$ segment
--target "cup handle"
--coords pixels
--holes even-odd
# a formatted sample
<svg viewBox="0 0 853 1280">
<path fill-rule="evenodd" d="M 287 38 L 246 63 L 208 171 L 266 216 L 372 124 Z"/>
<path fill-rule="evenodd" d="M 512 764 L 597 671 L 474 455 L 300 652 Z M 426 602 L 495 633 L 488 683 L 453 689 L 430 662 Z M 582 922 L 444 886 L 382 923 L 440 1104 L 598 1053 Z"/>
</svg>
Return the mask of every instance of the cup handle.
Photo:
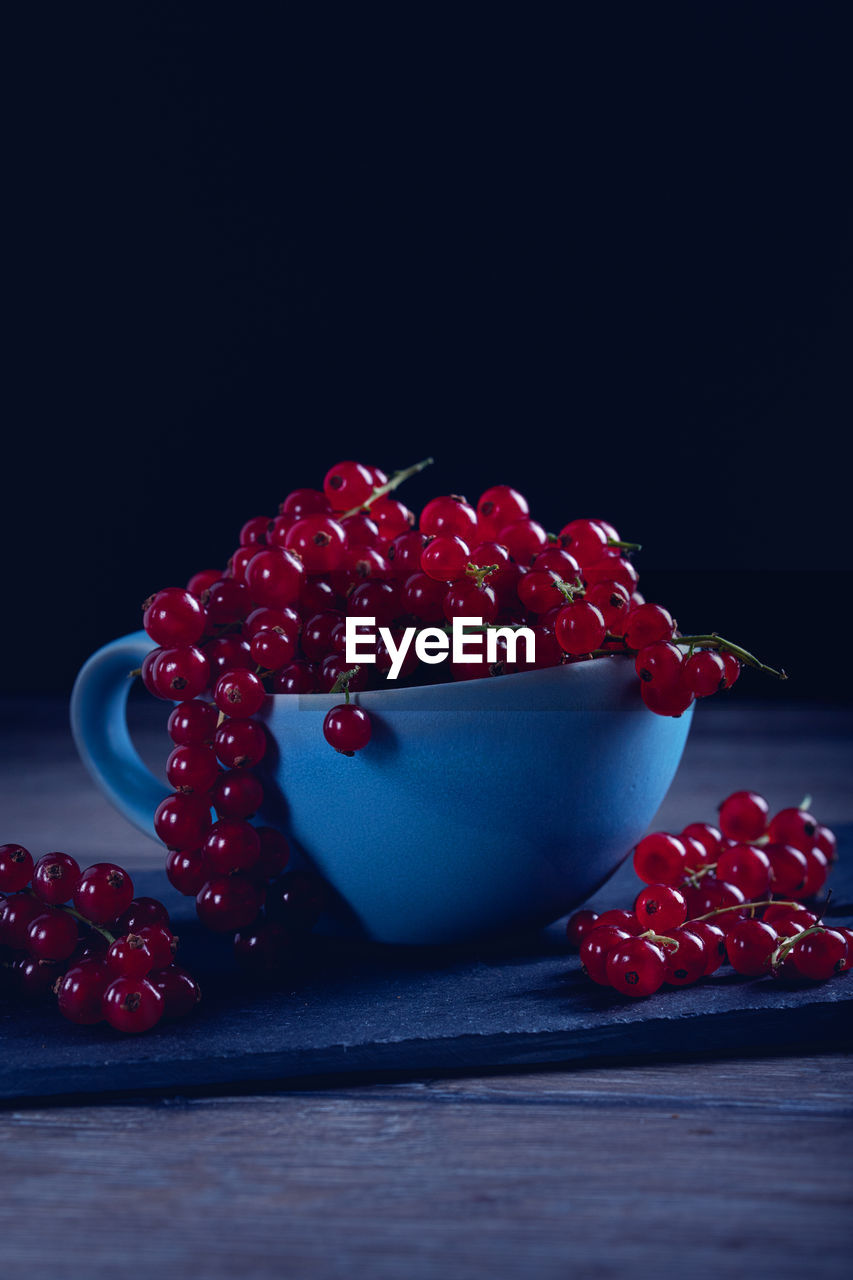
<svg viewBox="0 0 853 1280">
<path fill-rule="evenodd" d="M 156 808 L 169 792 L 141 760 L 130 738 L 126 717 L 126 704 L 132 682 L 128 677 L 153 646 L 145 631 L 138 631 L 111 642 L 92 655 L 79 672 L 72 692 L 70 711 L 72 733 L 80 756 L 90 775 L 113 805 L 132 823 L 147 835 L 154 839 L 153 816 Z"/>
</svg>

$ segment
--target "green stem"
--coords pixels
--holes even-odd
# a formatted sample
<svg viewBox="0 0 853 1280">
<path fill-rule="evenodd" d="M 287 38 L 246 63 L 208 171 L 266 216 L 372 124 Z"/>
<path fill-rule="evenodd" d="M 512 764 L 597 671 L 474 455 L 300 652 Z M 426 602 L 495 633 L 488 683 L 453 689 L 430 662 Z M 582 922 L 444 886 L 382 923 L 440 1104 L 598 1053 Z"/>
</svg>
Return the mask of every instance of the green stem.
<svg viewBox="0 0 853 1280">
<path fill-rule="evenodd" d="M 109 945 L 112 945 L 116 940 L 115 936 L 111 934 L 108 930 L 92 922 L 72 907 L 67 905 L 62 905 L 59 909 L 82 923 L 91 929 L 99 933 L 105 938 Z"/>
<path fill-rule="evenodd" d="M 356 676 L 360 670 L 360 665 L 357 665 L 350 670 L 340 673 L 330 691 L 332 693 L 345 693 L 345 703 L 349 705 L 350 699 L 349 682 Z"/>
<path fill-rule="evenodd" d="M 638 552 L 642 550 L 641 544 L 607 538 L 607 547 L 614 547 L 623 550 L 633 552 Z"/>
<path fill-rule="evenodd" d="M 434 459 L 429 457 L 412 466 L 395 472 L 385 484 L 374 489 L 371 495 L 359 506 L 353 508 L 339 515 L 335 512 L 335 519 L 340 520 L 355 515 L 369 508 L 375 501 L 396 489 L 403 482 L 433 464 Z"/>
<path fill-rule="evenodd" d="M 668 946 L 677 950 L 679 945 L 677 940 L 667 935 L 659 935 L 650 929 L 637 936 L 642 939 L 647 940 L 664 948 Z"/>
<path fill-rule="evenodd" d="M 767 899 L 741 903 L 715 909 L 701 916 L 685 922 L 684 928 L 693 923 L 709 920 L 718 915 L 734 911 L 750 910 L 757 907 L 768 906 L 787 906 L 799 908 L 803 905 L 794 901 L 778 899 Z"/>
<path fill-rule="evenodd" d="M 704 648 L 722 650 L 730 653 L 745 664 L 782 680 L 787 680 L 787 675 L 783 669 L 779 671 L 763 663 L 752 654 L 741 647 L 715 634 L 705 635 L 677 636 L 672 641 L 677 645 L 700 646 Z"/>
<path fill-rule="evenodd" d="M 466 575 L 470 577 L 475 581 L 478 588 L 482 588 L 486 578 L 498 570 L 499 566 L 495 564 L 484 566 L 478 566 L 469 562 L 466 568 Z"/>
</svg>

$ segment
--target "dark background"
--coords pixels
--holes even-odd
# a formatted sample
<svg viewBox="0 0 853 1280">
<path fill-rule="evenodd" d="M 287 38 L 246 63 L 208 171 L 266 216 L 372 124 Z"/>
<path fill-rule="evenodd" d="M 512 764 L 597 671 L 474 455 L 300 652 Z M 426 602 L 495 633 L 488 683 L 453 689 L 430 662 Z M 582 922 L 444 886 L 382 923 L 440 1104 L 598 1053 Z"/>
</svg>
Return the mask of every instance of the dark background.
<svg viewBox="0 0 853 1280">
<path fill-rule="evenodd" d="M 6 252 L 13 329 L 2 508 L 7 553 L 1 679 L 5 691 L 66 690 L 91 649 L 140 623 L 139 604 L 150 591 L 226 561 L 245 517 L 272 512 L 290 487 L 320 484 L 329 465 L 351 456 L 392 469 L 433 453 L 438 464 L 400 494 L 415 508 L 436 491 L 477 495 L 488 483 L 513 482 L 549 529 L 579 515 L 603 516 L 643 546 L 641 590 L 669 605 L 685 630 L 718 629 L 792 672 L 785 686 L 750 675 L 752 696 L 847 699 L 851 690 L 843 648 L 849 605 L 849 472 L 843 440 L 850 435 L 849 72 L 845 6 L 774 3 L 515 8 L 324 11 L 311 26 L 252 8 L 126 6 L 34 16 L 17 43 Z"/>
</svg>

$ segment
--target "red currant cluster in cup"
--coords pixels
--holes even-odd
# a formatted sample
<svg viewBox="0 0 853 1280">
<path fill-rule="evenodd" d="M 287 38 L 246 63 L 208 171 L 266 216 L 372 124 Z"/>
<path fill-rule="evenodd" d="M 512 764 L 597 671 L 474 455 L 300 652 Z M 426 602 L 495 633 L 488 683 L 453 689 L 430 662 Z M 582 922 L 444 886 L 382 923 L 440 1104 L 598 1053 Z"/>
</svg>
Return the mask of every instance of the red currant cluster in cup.
<svg viewBox="0 0 853 1280">
<path fill-rule="evenodd" d="M 263 801 L 263 786 L 254 773 L 267 748 L 266 729 L 257 717 L 269 695 L 342 691 L 345 700 L 328 711 L 322 732 L 340 754 L 349 757 L 369 746 L 371 718 L 349 695 L 386 683 L 393 659 L 385 639 L 376 641 L 376 662 L 346 669 L 346 619 L 370 619 L 389 630 L 396 645 L 405 627 L 450 627 L 456 617 L 481 617 L 484 627 L 528 627 L 535 637 L 534 655 L 509 663 L 505 636 L 497 637 L 496 660 L 426 665 L 408 648 L 399 676 L 405 684 L 484 678 L 592 659 L 635 660 L 645 706 L 660 714 L 679 715 L 697 698 L 733 686 L 743 662 L 768 671 L 755 657 L 715 635 L 680 637 L 669 611 L 639 596 L 633 550 L 605 520 L 574 519 L 552 535 L 532 517 L 525 497 L 505 484 L 488 488 L 474 507 L 458 495 L 437 496 L 427 503 L 419 517 L 391 495 L 400 483 L 428 465 L 430 459 L 388 477 L 378 468 L 347 460 L 329 470 L 322 489 L 300 488 L 288 493 L 275 516 L 255 516 L 246 522 L 225 569 L 200 570 L 186 585 L 159 590 L 144 606 L 144 626 L 154 645 L 139 670 L 148 691 L 176 704 L 168 723 L 174 746 L 165 770 L 175 793 L 161 803 L 154 818 L 155 831 L 169 850 L 167 872 L 174 887 L 195 898 L 201 921 L 220 933 L 251 929 L 260 918 L 268 928 L 302 931 L 320 891 L 316 884 L 303 893 L 281 878 L 288 861 L 288 844 L 280 834 L 251 824 Z M 289 898 L 309 905 L 285 909 L 286 922 L 267 920 L 269 903 Z"/>
<path fill-rule="evenodd" d="M 48 853 L 35 862 L 29 852 L 18 844 L 0 845 L 0 949 L 4 990 L 14 996 L 30 1000 L 54 992 L 60 1012 L 73 1023 L 89 1025 L 105 1021 L 119 1031 L 135 1033 L 148 1031 L 162 1019 L 178 1019 L 190 1013 L 200 999 L 200 989 L 191 974 L 173 962 L 178 942 L 171 932 L 168 912 L 160 901 L 147 897 L 135 898 L 131 876 L 115 863 L 96 863 L 82 871 L 74 858 L 62 852 Z"/>
<path fill-rule="evenodd" d="M 729 796 L 719 808 L 719 828 L 700 822 L 689 824 L 679 836 L 660 831 L 642 839 L 634 851 L 634 868 L 646 887 L 637 895 L 633 910 L 579 911 L 567 920 L 567 938 L 579 948 L 584 971 L 593 981 L 634 997 L 650 995 L 664 985 L 687 986 L 716 971 L 726 961 L 740 974 L 750 976 L 770 974 L 777 978 L 824 980 L 853 966 L 853 929 L 824 927 L 817 913 L 801 905 L 822 890 L 837 849 L 835 835 L 808 811 L 808 803 L 779 811 L 770 821 L 767 801 L 755 792 L 741 791 Z"/>
</svg>

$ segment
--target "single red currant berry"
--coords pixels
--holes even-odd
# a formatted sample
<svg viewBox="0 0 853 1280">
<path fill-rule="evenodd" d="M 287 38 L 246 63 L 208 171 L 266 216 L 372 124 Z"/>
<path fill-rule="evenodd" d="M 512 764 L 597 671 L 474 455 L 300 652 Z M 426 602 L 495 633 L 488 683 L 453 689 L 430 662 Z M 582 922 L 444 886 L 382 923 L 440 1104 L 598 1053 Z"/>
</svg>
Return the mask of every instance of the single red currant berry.
<svg viewBox="0 0 853 1280">
<path fill-rule="evenodd" d="M 669 985 L 680 986 L 690 985 L 706 974 L 708 961 L 704 936 L 691 926 L 683 928 L 679 927 L 668 929 L 667 934 L 679 944 L 676 949 L 665 945 L 662 948 L 665 958 L 665 980 Z"/>
<path fill-rule="evenodd" d="M 177 941 L 169 928 L 161 924 L 150 924 L 143 926 L 140 930 L 140 935 L 151 957 L 153 968 L 160 968 L 172 962 L 177 946 Z"/>
<path fill-rule="evenodd" d="M 703 847 L 706 857 L 702 860 L 706 863 L 715 862 L 722 848 L 722 834 L 717 828 L 705 823 L 691 823 L 686 826 L 681 834 L 682 838 L 688 837 L 697 841 Z"/>
<path fill-rule="evenodd" d="M 214 752 L 209 747 L 195 746 L 176 746 L 169 755 L 166 766 L 166 775 L 170 784 L 178 793 L 206 793 L 214 783 L 220 771 Z"/>
<path fill-rule="evenodd" d="M 164 799 L 157 808 L 154 817 L 154 826 L 157 837 L 170 849 L 190 850 L 199 847 L 211 825 L 210 808 L 208 801 L 196 795 L 175 794 Z"/>
<path fill-rule="evenodd" d="M 435 581 L 454 581 L 464 576 L 470 556 L 469 545 L 456 535 L 438 535 L 425 546 L 421 555 L 421 570 Z"/>
<path fill-rule="evenodd" d="M 562 649 L 571 655 L 580 655 L 589 653 L 600 647 L 606 634 L 606 629 L 601 612 L 594 606 L 584 601 L 577 601 L 562 607 L 556 617 L 554 626 L 556 638 Z"/>
<path fill-rule="evenodd" d="M 312 665 L 302 661 L 295 661 L 274 674 L 273 689 L 276 694 L 300 694 L 316 692 L 319 687 L 316 670 Z"/>
<path fill-rule="evenodd" d="M 634 870 L 641 880 L 650 885 L 658 883 L 674 886 L 679 885 L 685 878 L 687 859 L 687 851 L 683 842 L 676 836 L 663 832 L 657 832 L 644 837 L 635 848 L 633 859 Z"/>
<path fill-rule="evenodd" d="M 142 937 L 134 933 L 118 938 L 110 947 L 107 953 L 107 962 L 114 975 L 131 978 L 145 977 L 153 966 L 152 956 Z"/>
<path fill-rule="evenodd" d="M 548 536 L 541 524 L 528 518 L 524 518 L 509 523 L 499 531 L 498 541 L 508 549 L 513 559 L 519 564 L 525 566 L 529 566 L 538 553 L 548 546 Z"/>
<path fill-rule="evenodd" d="M 161 697 L 154 682 L 154 673 L 157 662 L 163 651 L 159 646 L 149 651 L 142 660 L 140 671 L 141 679 L 146 690 L 154 697 Z"/>
<path fill-rule="evenodd" d="M 629 615 L 630 595 L 626 588 L 618 582 L 600 582 L 587 591 L 585 598 L 588 603 L 594 605 L 601 612 L 608 632 L 613 635 L 622 635 Z M 544 552 L 543 556 L 550 556 L 553 552 Z M 542 558 L 537 556 L 537 561 Z"/>
<path fill-rule="evenodd" d="M 782 897 L 790 897 L 801 893 L 807 881 L 808 865 L 806 855 L 792 846 L 770 841 L 762 850 L 770 862 L 771 892 Z"/>
<path fill-rule="evenodd" d="M 543 614 L 555 607 L 561 606 L 564 600 L 564 595 L 557 583 L 558 575 L 549 570 L 540 570 L 533 568 L 520 579 L 518 585 L 518 597 L 527 610 L 537 614 Z"/>
<path fill-rule="evenodd" d="M 448 589 L 447 584 L 442 580 L 436 580 L 419 571 L 410 575 L 405 581 L 400 594 L 400 608 L 402 614 L 410 615 L 423 625 L 437 625 L 443 623 L 445 615 L 443 605 L 445 595 Z"/>
<path fill-rule="evenodd" d="M 256 829 L 261 843 L 259 857 L 253 868 L 253 876 L 260 880 L 272 880 L 280 876 L 290 861 L 290 847 L 287 838 L 279 831 L 270 827 L 260 827 Z"/>
<path fill-rule="evenodd" d="M 810 812 L 797 808 L 787 808 L 776 814 L 770 822 L 768 832 L 771 840 L 791 845 L 804 851 L 814 846 L 818 827 L 817 821 Z"/>
<path fill-rule="evenodd" d="M 853 967 L 853 929 L 845 927 L 838 927 L 837 932 L 844 938 L 847 948 L 846 955 L 841 965 L 840 972 L 845 972 L 849 970 Z"/>
<path fill-rule="evenodd" d="M 206 614 L 199 601 L 191 592 L 182 588 L 166 588 L 151 596 L 144 604 L 143 626 L 155 644 L 164 647 L 194 645 L 201 637 L 206 627 Z"/>
<path fill-rule="evenodd" d="M 415 523 L 414 513 L 407 508 L 403 503 L 387 495 L 370 504 L 370 513 L 371 517 L 378 527 L 382 544 L 388 544 L 413 527 Z"/>
<path fill-rule="evenodd" d="M 30 853 L 22 846 L 15 844 L 5 844 L 0 847 L 0 891 L 7 893 L 16 893 L 28 886 L 32 877 L 34 869 L 34 862 Z"/>
<path fill-rule="evenodd" d="M 601 928 L 615 926 L 634 937 L 644 931 L 645 926 L 641 924 L 634 913 L 623 909 L 610 909 L 599 915 L 596 926 Z"/>
<path fill-rule="evenodd" d="M 153 924 L 161 924 L 168 928 L 170 923 L 169 913 L 163 903 L 153 897 L 141 896 L 132 900 L 129 907 L 116 921 L 112 931 L 116 936 L 123 936 L 130 933 L 139 933 L 145 926 Z"/>
<path fill-rule="evenodd" d="M 722 928 L 710 921 L 696 921 L 690 923 L 688 927 L 690 932 L 701 938 L 705 946 L 705 965 L 704 976 L 708 976 L 717 970 L 727 958 L 725 942 L 725 934 Z"/>
<path fill-rule="evenodd" d="M 262 785 L 253 774 L 243 769 L 234 769 L 221 774 L 212 790 L 212 801 L 220 818 L 237 819 L 245 819 L 257 812 L 263 801 L 264 793 Z"/>
<path fill-rule="evenodd" d="M 43 902 L 51 906 L 57 906 L 67 902 L 71 899 L 81 874 L 79 865 L 73 857 L 61 852 L 45 854 L 35 865 L 32 877 L 32 886 L 35 893 Z"/>
<path fill-rule="evenodd" d="M 651 645 L 671 641 L 675 628 L 671 614 L 659 605 L 645 603 L 632 610 L 627 621 L 625 632 L 625 640 L 630 648 L 641 650 Z"/>
<path fill-rule="evenodd" d="M 481 495 L 477 504 L 477 515 L 481 539 L 495 539 L 502 528 L 529 515 L 529 504 L 523 495 L 509 486 L 497 485 L 489 488 Z"/>
<path fill-rule="evenodd" d="M 354 588 L 347 601 L 347 614 L 353 617 L 374 617 L 377 627 L 390 625 L 399 612 L 399 600 L 396 587 L 389 582 L 371 579 Z"/>
<path fill-rule="evenodd" d="M 807 867 L 806 879 L 802 888 L 795 896 L 800 899 L 813 897 L 822 889 L 828 877 L 828 863 L 824 854 L 816 846 L 801 852 L 803 852 L 806 859 Z"/>
<path fill-rule="evenodd" d="M 844 934 L 834 929 L 823 929 L 818 932 L 807 935 L 794 943 L 791 953 L 794 966 L 800 975 L 815 981 L 823 981 L 846 969 L 848 956 L 848 945 Z"/>
<path fill-rule="evenodd" d="M 559 536 L 563 545 L 575 558 L 582 567 L 592 564 L 600 559 L 608 544 L 607 533 L 598 521 L 586 519 L 578 519 L 570 522 L 561 529 Z"/>
<path fill-rule="evenodd" d="M 732 654 L 724 651 L 721 656 L 723 660 L 725 672 L 724 677 L 724 688 L 729 689 L 735 684 L 739 677 L 741 669 L 741 665 L 738 659 Z"/>
<path fill-rule="evenodd" d="M 218 711 L 212 704 L 196 700 L 182 702 L 171 711 L 168 722 L 168 733 L 176 745 L 195 746 L 209 746 L 213 741 L 218 715 Z"/>
<path fill-rule="evenodd" d="M 83 871 L 73 895 L 74 908 L 88 920 L 96 924 L 106 924 L 115 920 L 128 908 L 134 896 L 132 880 L 128 873 L 116 864 L 102 862 L 91 865 Z"/>
<path fill-rule="evenodd" d="M 456 535 L 467 541 L 471 541 L 477 530 L 477 514 L 462 496 L 450 495 L 435 498 L 428 502 L 421 514 L 419 525 L 421 532 L 430 537 L 442 534 Z"/>
<path fill-rule="evenodd" d="M 709 650 L 699 650 L 686 660 L 684 666 L 684 678 L 688 686 L 696 697 L 706 697 L 718 692 L 725 687 L 725 665 L 719 654 Z"/>
<path fill-rule="evenodd" d="M 495 622 L 498 614 L 498 604 L 495 592 L 487 583 L 480 588 L 473 579 L 465 578 L 449 585 L 444 595 L 443 604 L 444 617 L 451 623 L 455 617 L 480 618 L 486 626 Z"/>
<path fill-rule="evenodd" d="M 281 609 L 295 603 L 298 599 L 305 580 L 305 572 L 301 559 L 290 550 L 282 547 L 270 547 L 257 553 L 250 562 L 246 570 L 246 583 L 253 601 L 260 606 L 275 609 Z M 325 517 L 312 517 L 312 519 L 325 519 Z"/>
<path fill-rule="evenodd" d="M 169 881 L 177 891 L 185 896 L 196 896 L 207 878 L 201 849 L 183 851 L 173 850 L 167 856 L 166 871 Z"/>
<path fill-rule="evenodd" d="M 631 562 L 615 553 L 606 555 L 594 563 L 582 566 L 583 578 L 587 588 L 591 589 L 603 582 L 617 582 L 633 594 L 639 578 L 638 572 Z M 633 609 L 626 621 L 626 626 L 633 613 Z M 633 604 L 639 608 L 638 602 L 634 599 Z"/>
<path fill-rule="evenodd" d="M 569 917 L 566 927 L 567 938 L 572 945 L 579 948 L 584 939 L 595 926 L 598 919 L 598 914 L 591 910 L 585 909 L 574 913 Z"/>
<path fill-rule="evenodd" d="M 214 626 L 232 625 L 243 620 L 251 609 L 251 597 L 248 586 L 242 581 L 224 578 L 215 583 L 203 594 L 202 599 L 206 609 L 208 622 Z"/>
<path fill-rule="evenodd" d="M 287 665 L 293 660 L 296 650 L 296 637 L 273 629 L 259 631 L 250 642 L 250 654 L 254 663 L 265 670 L 276 671 Z"/>
<path fill-rule="evenodd" d="M 729 910 L 729 908 L 738 908 L 746 900 L 740 889 L 725 882 L 706 877 L 696 887 L 686 886 L 684 890 L 691 927 L 696 918 L 726 908 L 725 912 L 713 919 L 726 933 L 735 922 L 746 917 L 748 910 Z"/>
<path fill-rule="evenodd" d="M 770 890 L 771 867 L 768 857 L 761 849 L 745 844 L 737 844 L 723 851 L 718 858 L 716 872 L 718 878 L 739 888 L 747 900 L 757 900 L 767 896 Z"/>
<path fill-rule="evenodd" d="M 371 737 L 371 722 L 368 713 L 359 707 L 351 703 L 337 705 L 328 712 L 323 722 L 323 732 L 326 739 L 339 753 L 350 756 L 367 746 Z"/>
<path fill-rule="evenodd" d="M 299 519 L 309 515 L 327 513 L 330 509 L 330 504 L 324 493 L 316 489 L 302 488 L 290 492 L 280 505 L 280 514 Z"/>
<path fill-rule="evenodd" d="M 29 923 L 27 930 L 27 950 L 36 959 L 50 961 L 59 961 L 68 959 L 76 948 L 79 936 L 77 923 L 74 917 L 56 908 L 50 908 L 38 915 Z"/>
<path fill-rule="evenodd" d="M 249 869 L 257 863 L 260 852 L 260 839 L 255 828 L 245 821 L 233 819 L 220 819 L 211 828 L 203 844 L 204 863 L 209 875 L 218 876 Z"/>
<path fill-rule="evenodd" d="M 215 748 L 218 759 L 226 768 L 250 768 L 258 764 L 265 755 L 267 744 L 267 736 L 263 725 L 253 719 L 241 720 L 227 719 L 215 732 Z"/>
<path fill-rule="evenodd" d="M 161 699 L 179 702 L 196 698 L 206 689 L 210 674 L 210 667 L 206 654 L 197 646 L 181 646 L 162 650 L 151 668 L 151 681 L 154 692 Z"/>
<path fill-rule="evenodd" d="M 740 791 L 732 794 L 720 805 L 719 811 L 720 827 L 724 836 L 738 841 L 747 843 L 759 839 L 766 832 L 769 807 L 766 800 L 758 794 L 748 791 Z M 780 839 L 777 834 L 771 838 Z"/>
<path fill-rule="evenodd" d="M 206 569 L 194 574 L 187 583 L 186 589 L 201 603 L 204 594 L 217 582 L 223 580 L 223 570 Z"/>
<path fill-rule="evenodd" d="M 120 977 L 114 980 L 103 993 L 102 1008 L 106 1021 L 117 1030 L 127 1033 L 139 1033 L 151 1029 L 162 1017 L 165 1002 L 160 992 L 145 978 Z"/>
<path fill-rule="evenodd" d="M 814 845 L 819 851 L 823 853 L 829 862 L 837 860 L 837 841 L 835 835 L 832 830 L 825 826 L 819 825 L 815 834 L 814 841 Z"/>
<path fill-rule="evenodd" d="M 387 557 L 390 567 L 391 576 L 397 579 L 407 578 L 420 571 L 420 564 L 421 554 L 427 543 L 427 539 L 422 532 L 414 530 L 408 530 L 395 538 L 387 548 Z"/>
<path fill-rule="evenodd" d="M 763 921 L 755 919 L 741 920 L 726 932 L 726 945 L 729 962 L 736 971 L 744 975 L 753 976 L 769 971 L 772 953 L 778 941 L 778 935 L 775 929 Z"/>
<path fill-rule="evenodd" d="M 201 991 L 198 983 L 186 969 L 174 964 L 169 965 L 152 971 L 148 976 L 149 981 L 158 991 L 164 1000 L 163 1019 L 174 1020 L 187 1016 L 201 1000 Z"/>
<path fill-rule="evenodd" d="M 267 516 L 256 516 L 245 522 L 240 531 L 239 540 L 241 546 L 262 545 L 266 543 L 267 531 L 271 518 Z"/>
<path fill-rule="evenodd" d="M 653 929 L 656 933 L 664 934 L 684 923 L 687 918 L 687 906 L 683 894 L 676 888 L 662 883 L 650 885 L 640 892 L 635 902 L 634 911 L 640 923 L 647 929 Z"/>
<path fill-rule="evenodd" d="M 817 916 L 802 906 L 792 906 L 785 904 L 773 903 L 764 910 L 762 917 L 766 923 L 770 924 L 780 932 L 782 925 L 795 923 L 799 932 L 817 923 Z"/>
<path fill-rule="evenodd" d="M 288 531 L 286 537 L 286 548 L 298 556 L 308 573 L 321 573 L 334 572 L 342 567 L 346 553 L 346 535 L 340 524 L 330 516 L 317 514 L 299 519 Z"/>
<path fill-rule="evenodd" d="M 635 659 L 635 670 L 644 683 L 660 688 L 666 688 L 680 683 L 683 672 L 683 655 L 676 645 L 669 643 L 656 643 L 641 649 Z"/>
<path fill-rule="evenodd" d="M 27 930 L 29 925 L 36 916 L 42 913 L 43 908 L 41 903 L 29 894 L 20 893 L 11 896 L 0 904 L 0 944 L 16 951 L 24 950 L 28 947 Z"/>
<path fill-rule="evenodd" d="M 237 874 L 229 876 L 216 876 L 203 885 L 196 898 L 197 914 L 203 925 L 215 932 L 230 932 L 248 927 L 256 918 L 261 906 L 261 894 L 246 876 Z"/>
<path fill-rule="evenodd" d="M 339 512 L 363 506 L 373 492 L 373 481 L 370 469 L 358 462 L 344 461 L 329 470 L 326 475 L 323 488 L 326 499 L 333 511 Z"/>
<path fill-rule="evenodd" d="M 297 642 L 301 628 L 301 618 L 295 606 L 285 606 L 281 609 L 257 608 L 248 615 L 242 629 L 244 637 L 250 642 L 259 632 L 272 630 L 289 637 Z"/>
<path fill-rule="evenodd" d="M 647 939 L 631 938 L 609 952 L 606 963 L 606 978 L 617 992 L 637 998 L 653 994 L 663 983 L 666 972 L 664 955 L 661 949 Z"/>
<path fill-rule="evenodd" d="M 219 709 L 227 715 L 239 719 L 248 719 L 255 715 L 261 708 L 266 697 L 266 691 L 260 678 L 252 671 L 240 669 L 228 672 L 219 677 L 214 688 L 214 699 Z"/>
<path fill-rule="evenodd" d="M 596 927 L 589 931 L 581 942 L 580 957 L 583 969 L 587 976 L 599 985 L 608 985 L 609 981 L 606 972 L 606 963 L 609 952 L 619 945 L 630 940 L 632 935 L 614 925 L 600 926 L 596 923 Z"/>
<path fill-rule="evenodd" d="M 361 512 L 340 519 L 341 526 L 344 530 L 348 552 L 359 549 L 376 547 L 380 541 L 378 525 L 374 522 L 366 512 Z"/>
<path fill-rule="evenodd" d="M 81 961 L 70 968 L 59 980 L 56 986 L 59 1011 L 68 1020 L 79 1025 L 95 1025 L 103 1020 L 103 996 L 107 986 L 113 979 L 114 975 L 104 960 L 92 958 Z"/>
<path fill-rule="evenodd" d="M 557 575 L 561 579 L 568 582 L 574 582 L 580 574 L 580 567 L 576 559 L 558 544 L 552 543 L 536 555 L 532 563 L 531 568 L 536 571 L 549 571 Z M 606 591 L 601 594 L 606 597 Z"/>
</svg>

